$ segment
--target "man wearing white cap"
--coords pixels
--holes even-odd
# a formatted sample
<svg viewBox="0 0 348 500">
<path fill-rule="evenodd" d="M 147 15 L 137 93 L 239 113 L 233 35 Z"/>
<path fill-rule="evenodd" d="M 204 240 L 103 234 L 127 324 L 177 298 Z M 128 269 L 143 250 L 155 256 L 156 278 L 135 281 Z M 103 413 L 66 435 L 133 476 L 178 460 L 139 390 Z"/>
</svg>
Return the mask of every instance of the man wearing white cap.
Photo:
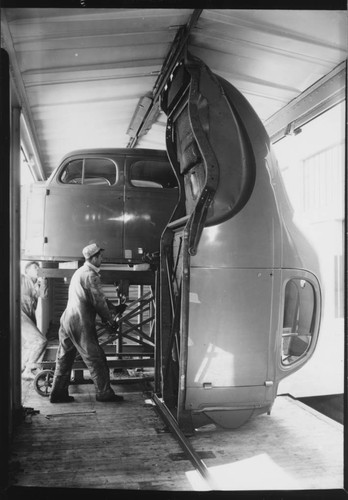
<svg viewBox="0 0 348 500">
<path fill-rule="evenodd" d="M 85 247 L 82 251 L 85 261 L 84 265 L 75 271 L 70 283 L 67 307 L 61 316 L 59 334 L 59 345 L 57 353 L 55 371 L 50 399 L 51 403 L 71 402 L 75 399 L 69 395 L 68 390 L 70 381 L 71 371 L 77 351 L 78 351 L 89 370 L 96 389 L 96 400 L 104 402 L 122 402 L 123 397 L 115 394 L 110 384 L 110 376 L 105 354 L 98 342 L 95 321 L 97 313 L 103 321 L 112 324 L 113 319 L 108 302 L 102 290 L 99 270 L 101 263 L 103 249 L 94 243 Z"/>
</svg>

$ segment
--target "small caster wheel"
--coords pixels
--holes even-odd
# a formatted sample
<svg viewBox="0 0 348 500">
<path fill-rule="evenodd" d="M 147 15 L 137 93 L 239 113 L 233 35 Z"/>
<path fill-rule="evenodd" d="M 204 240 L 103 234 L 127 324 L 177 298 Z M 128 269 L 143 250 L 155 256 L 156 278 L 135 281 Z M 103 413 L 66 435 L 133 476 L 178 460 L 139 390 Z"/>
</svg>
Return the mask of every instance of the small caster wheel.
<svg viewBox="0 0 348 500">
<path fill-rule="evenodd" d="M 37 374 L 34 380 L 34 387 L 36 391 L 40 396 L 47 397 L 50 395 L 52 388 L 53 381 L 54 371 L 49 369 L 44 369 L 46 370 L 43 370 Z"/>
</svg>

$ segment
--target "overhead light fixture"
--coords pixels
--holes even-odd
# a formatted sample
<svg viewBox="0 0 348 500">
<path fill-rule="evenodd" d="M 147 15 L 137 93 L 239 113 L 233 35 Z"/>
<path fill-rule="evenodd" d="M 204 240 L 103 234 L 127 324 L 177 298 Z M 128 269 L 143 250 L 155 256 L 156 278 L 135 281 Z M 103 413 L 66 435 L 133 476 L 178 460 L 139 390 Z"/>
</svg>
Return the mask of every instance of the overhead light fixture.
<svg viewBox="0 0 348 500">
<path fill-rule="evenodd" d="M 132 138 L 136 136 L 140 127 L 144 120 L 152 104 L 153 100 L 150 93 L 140 98 L 128 128 L 127 133 Z"/>
</svg>

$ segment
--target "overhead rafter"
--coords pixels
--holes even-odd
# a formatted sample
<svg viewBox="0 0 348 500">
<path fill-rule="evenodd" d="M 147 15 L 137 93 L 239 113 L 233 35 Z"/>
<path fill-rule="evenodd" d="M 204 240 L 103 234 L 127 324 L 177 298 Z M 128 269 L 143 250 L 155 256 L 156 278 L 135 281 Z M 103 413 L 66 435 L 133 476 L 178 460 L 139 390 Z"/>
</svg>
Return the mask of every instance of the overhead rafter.
<svg viewBox="0 0 348 500">
<path fill-rule="evenodd" d="M 158 117 L 159 111 L 159 103 L 161 94 L 173 70 L 180 59 L 185 48 L 192 29 L 196 24 L 202 12 L 202 9 L 195 9 L 186 25 L 180 27 L 160 71 L 159 75 L 151 92 L 140 98 L 140 99 L 129 126 L 127 132 L 130 138 L 127 148 L 133 148 L 142 135 L 146 134 Z"/>
<path fill-rule="evenodd" d="M 272 116 L 266 120 L 264 124 L 272 142 L 274 143 L 304 125 L 317 116 L 340 102 L 346 98 L 346 81 L 347 77 L 346 64 L 345 60 L 330 72 L 307 89 Z"/>
</svg>

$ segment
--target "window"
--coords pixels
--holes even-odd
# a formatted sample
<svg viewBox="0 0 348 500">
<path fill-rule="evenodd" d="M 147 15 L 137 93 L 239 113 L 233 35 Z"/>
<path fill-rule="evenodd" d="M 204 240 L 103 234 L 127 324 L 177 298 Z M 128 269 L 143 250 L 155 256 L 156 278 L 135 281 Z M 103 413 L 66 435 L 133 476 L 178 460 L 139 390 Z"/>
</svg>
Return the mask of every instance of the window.
<svg viewBox="0 0 348 500">
<path fill-rule="evenodd" d="M 142 160 L 136 161 L 131 165 L 130 172 L 130 182 L 134 187 L 155 188 L 173 188 L 177 187 L 177 181 L 175 175 L 169 162 L 153 159 L 155 160 Z"/>
<path fill-rule="evenodd" d="M 65 184 L 76 184 L 105 186 L 109 186 L 116 183 L 117 175 L 117 168 L 115 164 L 112 160 L 105 158 L 97 158 L 75 159 L 67 163 L 60 177 L 60 181 Z"/>
<path fill-rule="evenodd" d="M 68 164 L 65 168 L 60 178 L 61 182 L 65 183 L 66 184 L 81 184 L 82 178 L 83 162 L 84 161 L 80 159 L 78 160 L 74 160 L 68 163 Z"/>
<path fill-rule="evenodd" d="M 334 219 L 337 217 L 342 217 L 344 206 L 344 143 L 339 143 L 312 155 L 303 160 L 302 168 L 303 174 L 303 211 L 311 216 L 316 210 L 322 218 L 330 216 Z"/>
<path fill-rule="evenodd" d="M 278 159 L 285 186 L 294 209 L 298 217 L 304 218 L 313 226 L 320 223 L 344 218 L 344 212 L 345 138 L 345 109 L 346 103 L 342 102 L 301 127 L 296 134 L 287 136 L 275 144 L 273 148 Z"/>
<path fill-rule="evenodd" d="M 283 320 L 282 343 L 282 363 L 285 365 L 291 365 L 306 354 L 311 344 L 314 332 L 315 316 L 316 311 L 315 302 L 315 294 L 313 286 L 307 280 L 296 278 L 288 281 L 285 288 L 284 313 Z"/>
</svg>

